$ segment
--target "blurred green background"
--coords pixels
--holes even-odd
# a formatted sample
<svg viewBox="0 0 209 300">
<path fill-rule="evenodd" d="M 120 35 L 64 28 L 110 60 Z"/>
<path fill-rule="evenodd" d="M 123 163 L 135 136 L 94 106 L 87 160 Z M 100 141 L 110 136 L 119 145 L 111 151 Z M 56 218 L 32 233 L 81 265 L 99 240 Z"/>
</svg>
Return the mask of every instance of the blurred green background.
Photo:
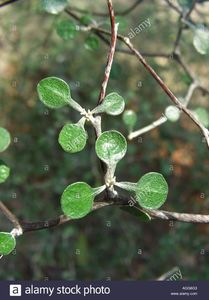
<svg viewBox="0 0 209 300">
<path fill-rule="evenodd" d="M 87 127 L 89 134 L 88 144 L 84 151 L 73 155 L 65 153 L 57 142 L 59 131 L 65 123 L 78 121 L 78 114 L 67 107 L 57 110 L 49 110 L 38 100 L 36 86 L 41 79 L 48 76 L 57 76 L 68 82 L 71 88 L 73 98 L 87 108 L 92 108 L 96 105 L 105 66 L 108 47 L 100 40 L 93 49 L 86 40 L 90 36 L 88 32 L 78 31 L 75 37 L 67 41 L 63 40 L 56 32 L 56 23 L 69 18 L 65 12 L 55 15 L 43 11 L 40 1 L 18 1 L 0 10 L 0 126 L 5 127 L 11 132 L 13 143 L 1 156 L 10 166 L 12 170 L 9 180 L 0 186 L 0 198 L 20 218 L 31 221 L 44 220 L 61 215 L 60 196 L 67 185 L 76 181 L 87 181 L 92 187 L 102 184 L 101 170 L 94 149 L 94 133 L 91 127 Z M 82 219 L 53 229 L 27 233 L 18 239 L 16 251 L 0 260 L 0 279 L 74 279 L 139 280 L 156 278 L 175 266 L 179 267 L 184 279 L 209 279 L 208 257 L 209 245 L 208 237 L 209 226 L 167 222 L 154 219 L 151 223 L 144 223 L 116 207 L 110 207 L 99 210 Z M 208 175 L 209 163 L 208 150 L 198 130 L 189 118 L 183 115 L 178 123 L 168 123 L 144 135 L 142 140 L 136 139 L 129 143 L 127 156 L 119 163 L 116 174 L 118 179 L 136 182 L 143 173 L 151 171 L 162 172 L 169 184 L 169 198 L 163 208 L 168 210 L 182 212 L 207 213 L 209 206 L 209 194 Z M 127 108 L 133 109 L 138 115 L 137 129 L 149 124 L 160 116 L 170 101 L 154 80 L 138 62 L 135 57 L 117 52 L 107 92 L 116 91 L 125 98 Z M 163 0 L 145 1 L 129 14 L 120 18 L 120 32 L 125 35 L 133 28 L 149 17 L 152 26 L 144 30 L 131 40 L 138 50 L 145 52 L 171 52 L 178 28 L 178 15 L 167 6 Z M 158 58 L 148 58 L 149 62 L 178 97 L 183 97 L 187 91 L 190 81 L 173 59 Z M 192 30 L 185 30 L 181 42 L 182 56 L 204 86 L 209 87 L 209 55 L 201 56 L 192 46 Z M 76 1 L 70 0 L 69 4 L 88 11 L 84 15 L 89 16 L 93 10 L 107 12 L 105 1 Z M 128 136 L 121 117 L 103 116 L 103 130 L 116 129 Z M 209 1 L 198 5 L 192 15 L 194 22 L 209 24 Z M 208 97 L 198 90 L 194 93 L 190 105 L 191 109 L 201 106 L 208 110 Z M 114 0 L 115 10 L 123 10 L 135 1 Z M 11 224 L 0 214 L 0 223 L 1 231 L 11 231 Z M 96 17 L 103 27 L 109 28 L 109 17 Z"/>
</svg>

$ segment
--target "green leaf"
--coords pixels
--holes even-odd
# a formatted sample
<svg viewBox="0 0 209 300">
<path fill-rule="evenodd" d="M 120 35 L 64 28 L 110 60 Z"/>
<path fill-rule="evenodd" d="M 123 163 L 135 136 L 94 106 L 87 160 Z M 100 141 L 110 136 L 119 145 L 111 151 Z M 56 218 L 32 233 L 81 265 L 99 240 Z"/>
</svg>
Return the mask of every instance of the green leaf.
<svg viewBox="0 0 209 300">
<path fill-rule="evenodd" d="M 1 152 L 5 151 L 8 147 L 10 145 L 11 141 L 10 133 L 4 128 L 0 127 L 0 152 Z"/>
<path fill-rule="evenodd" d="M 75 219 L 81 218 L 85 216 L 92 210 L 93 206 L 94 195 L 94 191 L 89 185 L 84 182 L 78 182 L 70 185 L 65 189 L 62 195 L 61 200 L 61 204 L 62 210 L 66 216 L 70 218 Z"/>
<path fill-rule="evenodd" d="M 76 28 L 76 24 L 72 21 L 68 20 L 63 20 L 58 23 L 56 29 L 58 35 L 66 41 L 74 38 L 77 32 Z"/>
<path fill-rule="evenodd" d="M 132 131 L 137 121 L 137 116 L 135 112 L 131 110 L 126 110 L 125 112 L 124 110 L 123 117 L 123 121 L 124 123 L 127 127 L 130 133 Z"/>
<path fill-rule="evenodd" d="M 124 110 L 125 106 L 125 102 L 123 98 L 118 94 L 115 92 L 111 92 L 113 93 L 108 94 L 105 98 L 101 106 L 105 107 L 104 108 L 104 111 L 108 114 L 113 116 L 121 114 Z"/>
<path fill-rule="evenodd" d="M 200 122 L 206 127 L 208 127 L 209 125 L 209 114 L 205 108 L 200 107 L 196 109 L 195 108 L 194 113 L 196 117 L 199 121 Z"/>
<path fill-rule="evenodd" d="M 14 237 L 9 233 L 4 232 L 0 232 L 0 255 L 7 255 L 9 254 L 14 250 L 16 245 L 16 241 Z"/>
<path fill-rule="evenodd" d="M 116 116 L 117 115 L 121 114 L 123 111 L 125 106 L 125 102 L 123 98 L 118 94 L 114 92 L 109 94 L 104 98 L 104 99 L 101 105 L 97 106 L 93 111 L 93 113 L 99 113 L 104 112 L 110 115 Z"/>
<path fill-rule="evenodd" d="M 79 152 L 83 150 L 86 144 L 87 138 L 87 134 L 84 128 L 80 126 L 77 124 L 73 124 L 67 123 L 62 129 L 59 135 L 59 140 L 58 138 L 59 143 L 65 152 L 74 153 Z"/>
<path fill-rule="evenodd" d="M 96 143 L 95 149 L 98 157 L 108 165 L 115 164 L 125 156 L 127 149 L 127 142 L 125 138 L 122 134 L 117 131 L 113 130 L 109 131 L 107 131 L 102 133 L 97 140 Z"/>
<path fill-rule="evenodd" d="M 147 209 L 156 209 L 163 205 L 167 197 L 168 191 L 168 186 L 166 181 L 163 176 L 159 173 L 154 172 L 150 172 L 141 177 L 137 184 L 136 194 L 136 198 L 140 206 Z"/>
<path fill-rule="evenodd" d="M 165 109 L 165 115 L 168 120 L 172 122 L 175 122 L 179 120 L 181 112 L 180 111 L 176 106 L 171 106 L 173 105 L 169 106 Z"/>
<path fill-rule="evenodd" d="M 99 40 L 96 36 L 92 35 L 89 35 L 85 41 L 85 44 L 84 45 L 87 50 L 91 50 L 93 51 L 98 50 L 99 46 Z"/>
<path fill-rule="evenodd" d="M 38 93 L 40 99 L 47 107 L 55 109 L 62 107 L 69 103 L 69 101 L 71 97 L 70 93 L 70 89 L 67 83 L 63 80 L 56 77 L 48 77 L 44 79 L 43 79 L 39 82 L 37 87 Z"/>
<path fill-rule="evenodd" d="M 141 220 L 139 221 L 147 222 L 151 221 L 151 218 L 148 213 L 146 213 L 135 207 L 127 206 L 122 206 L 121 209 L 126 212 L 138 218 L 139 219 Z"/>
<path fill-rule="evenodd" d="M 10 174 L 10 168 L 8 167 L 4 164 L 0 163 L 0 183 L 2 183 L 6 181 Z"/>
<path fill-rule="evenodd" d="M 68 4 L 68 1 L 66 0 L 42 0 L 42 6 L 45 11 L 52 14 L 57 14 L 61 12 L 65 9 Z"/>
<path fill-rule="evenodd" d="M 204 28 L 199 28 L 194 31 L 193 44 L 198 53 L 204 55 L 208 53 L 209 53 L 209 30 L 208 30 Z"/>
</svg>

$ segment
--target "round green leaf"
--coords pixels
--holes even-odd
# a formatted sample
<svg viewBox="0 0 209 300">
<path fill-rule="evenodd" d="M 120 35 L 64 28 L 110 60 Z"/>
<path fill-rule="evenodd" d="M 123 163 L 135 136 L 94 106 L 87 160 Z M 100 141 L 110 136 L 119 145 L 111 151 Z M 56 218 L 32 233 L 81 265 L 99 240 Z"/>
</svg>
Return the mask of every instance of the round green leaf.
<svg viewBox="0 0 209 300">
<path fill-rule="evenodd" d="M 99 47 L 99 40 L 96 36 L 92 35 L 90 35 L 90 37 L 89 35 L 85 41 L 85 45 L 84 43 L 85 48 L 89 50 L 93 50 L 93 51 L 98 49 Z"/>
<path fill-rule="evenodd" d="M 38 93 L 40 99 L 44 104 L 50 108 L 52 108 L 56 109 L 64 106 L 69 103 L 69 101 L 71 97 L 70 93 L 70 89 L 68 85 L 64 80 L 54 77 L 48 77 L 44 79 L 43 79 L 39 82 L 37 87 Z"/>
<path fill-rule="evenodd" d="M 69 20 L 63 20 L 58 23 L 56 29 L 58 35 L 66 41 L 74 38 L 77 32 L 75 23 Z"/>
<path fill-rule="evenodd" d="M 195 115 L 200 122 L 206 127 L 208 127 L 209 125 L 209 114 L 205 108 L 200 107 L 195 110 L 194 111 Z"/>
<path fill-rule="evenodd" d="M 118 94 L 114 92 L 109 94 L 105 97 L 105 98 L 101 106 L 104 108 L 104 112 L 105 112 L 110 115 L 114 115 L 112 116 L 118 115 L 122 113 L 125 107 L 125 102 L 123 98 Z"/>
<path fill-rule="evenodd" d="M 141 177 L 137 184 L 136 193 L 136 198 L 140 206 L 147 209 L 156 209 L 163 205 L 167 197 L 168 191 L 168 185 L 166 181 L 163 176 L 159 173 L 154 172 L 150 172 Z"/>
<path fill-rule="evenodd" d="M 84 128 L 76 124 L 66 124 L 62 129 L 59 135 L 59 140 L 58 138 L 59 143 L 65 152 L 74 153 L 79 152 L 83 150 L 86 144 L 87 138 L 87 134 Z"/>
<path fill-rule="evenodd" d="M 193 44 L 195 48 L 200 54 L 204 55 L 208 53 L 209 53 L 209 30 L 202 28 L 197 28 L 194 33 Z"/>
<path fill-rule="evenodd" d="M 169 106 L 165 109 L 165 115 L 169 121 L 174 122 L 178 121 L 179 118 L 181 113 L 179 109 L 175 106 L 171 106 L 173 105 Z"/>
<path fill-rule="evenodd" d="M 93 207 L 94 193 L 93 189 L 87 184 L 84 182 L 78 182 L 70 185 L 65 189 L 62 195 L 61 200 L 61 204 L 62 210 L 66 216 L 71 217 L 69 218 L 76 219 L 81 218 L 85 216 L 91 211 Z"/>
<path fill-rule="evenodd" d="M 57 14 L 61 12 L 65 9 L 68 4 L 68 1 L 66 0 L 42 0 L 42 6 L 45 11 L 52 14 Z"/>
<path fill-rule="evenodd" d="M 99 137 L 96 142 L 96 146 L 95 147 L 97 155 L 101 160 L 110 165 L 111 164 L 115 164 L 125 156 L 127 149 L 127 142 L 124 136 L 120 133 L 114 130 L 110 131 L 107 131 L 102 133 Z"/>
<path fill-rule="evenodd" d="M 0 152 L 1 152 L 5 151 L 8 147 L 10 145 L 11 141 L 10 133 L 4 128 L 0 127 Z"/>
<path fill-rule="evenodd" d="M 137 121 L 137 116 L 135 112 L 131 110 L 126 110 L 125 112 L 124 110 L 123 117 L 123 121 L 124 123 L 127 127 L 129 131 L 132 131 Z"/>
<path fill-rule="evenodd" d="M 3 164 L 0 164 L 0 183 L 2 183 L 6 181 L 10 174 L 10 168 Z"/>
<path fill-rule="evenodd" d="M 0 232 L 0 255 L 7 255 L 9 254 L 14 250 L 16 245 L 16 241 L 14 237 L 9 233 L 4 232 Z"/>
</svg>

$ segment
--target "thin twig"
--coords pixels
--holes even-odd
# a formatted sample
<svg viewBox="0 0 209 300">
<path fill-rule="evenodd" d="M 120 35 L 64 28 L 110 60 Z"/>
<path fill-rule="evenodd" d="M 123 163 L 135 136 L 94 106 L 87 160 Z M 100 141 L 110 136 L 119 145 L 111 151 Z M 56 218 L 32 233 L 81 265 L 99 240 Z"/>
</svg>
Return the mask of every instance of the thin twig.
<svg viewBox="0 0 209 300">
<path fill-rule="evenodd" d="M 141 52 L 141 54 L 145 57 L 151 57 L 155 58 L 159 57 L 169 59 L 171 58 L 171 54 L 170 53 L 158 52 Z M 129 55 L 133 55 L 131 56 L 135 55 L 128 49 L 121 48 L 117 47 L 116 50 L 116 52 L 124 53 Z"/>
<path fill-rule="evenodd" d="M 209 223 L 209 215 L 197 214 L 184 213 L 172 212 L 161 210 L 150 210 L 144 209 L 143 211 L 148 213 L 151 217 L 158 219 L 165 220 L 169 220 L 185 222 L 192 223 Z"/>
<path fill-rule="evenodd" d="M 3 7 L 8 6 L 6 5 L 12 4 L 20 0 L 10 0 L 8 1 L 3 2 L 5 3 L 0 4 L 0 8 Z"/>
<path fill-rule="evenodd" d="M 184 22 L 188 20 L 190 16 L 194 9 L 197 2 L 197 0 L 193 0 L 193 2 L 190 8 L 186 13 L 185 16 L 183 13 L 183 15 L 181 14 L 179 18 L 179 25 L 177 34 L 176 39 L 174 43 L 173 53 L 177 53 L 175 52 L 179 51 L 179 45 L 183 32 L 186 27 L 185 26 Z M 180 59 L 180 54 L 179 57 Z"/>
<path fill-rule="evenodd" d="M 181 16 L 179 20 L 180 26 L 179 24 L 178 31 L 176 37 L 176 39 L 174 43 L 173 52 L 174 53 L 176 52 L 179 46 L 180 41 L 182 36 L 183 30 L 184 28 L 181 20 Z"/>
<path fill-rule="evenodd" d="M 115 15 L 113 7 L 112 0 L 107 0 L 107 3 L 108 7 L 111 26 L 111 41 L 110 48 L 108 56 L 104 74 L 104 78 L 102 82 L 98 101 L 97 105 L 100 105 L 103 101 L 105 97 L 106 93 L 107 86 L 109 79 L 112 66 L 113 62 L 113 58 L 115 53 L 117 40 L 118 24 L 115 23 Z M 97 115 L 95 119 L 96 120 L 95 125 L 94 123 L 95 127 L 96 137 L 98 138 L 102 131 L 101 128 L 101 116 Z M 105 165 L 103 161 L 100 160 L 101 165 L 104 176 L 104 180 L 106 185 L 107 186 L 107 179 L 106 175 L 108 172 L 108 165 Z M 106 192 L 106 196 L 111 196 L 111 190 L 108 186 Z"/>
<path fill-rule="evenodd" d="M 175 5 L 170 1 L 169 0 L 165 0 L 168 5 L 175 11 L 179 14 L 180 14 L 181 16 L 182 12 L 179 8 L 179 7 Z"/>
<path fill-rule="evenodd" d="M 60 215 L 59 217 L 52 219 L 44 221 L 31 222 L 27 221 L 21 221 L 21 225 L 23 230 L 23 233 L 31 231 L 35 231 L 44 229 L 48 229 L 54 227 L 67 223 L 74 220 L 64 215 Z M 95 202 L 92 211 L 94 211 L 104 207 L 112 205 L 113 203 L 109 201 L 110 202 Z"/>
<path fill-rule="evenodd" d="M 184 98 L 184 105 L 187 107 L 192 97 L 194 92 L 199 86 L 198 82 L 197 81 L 193 81 L 190 85 L 186 95 Z"/>
<path fill-rule="evenodd" d="M 132 132 L 128 135 L 128 139 L 131 140 L 148 132 L 160 126 L 166 122 L 168 120 L 164 114 L 159 119 L 151 123 L 151 124 L 140 129 Z M 184 98 L 184 103 L 185 107 L 187 107 L 191 99 L 194 92 L 199 86 L 197 81 L 195 81 L 191 83 L 189 87 L 185 97 Z"/>
<path fill-rule="evenodd" d="M 177 48 L 175 52 L 168 53 L 158 52 L 141 52 L 142 57 L 161 57 L 166 59 L 170 59 L 172 57 L 182 68 L 191 80 L 195 80 L 195 78 L 191 71 L 189 69 L 186 64 L 183 60 Z M 107 32 L 101 32 L 95 31 L 95 27 L 89 26 L 85 26 L 85 31 L 90 30 L 88 31 L 93 31 L 93 33 L 97 35 L 103 42 L 109 46 L 110 45 L 109 41 L 105 39 L 103 34 L 107 35 L 111 35 L 111 33 L 106 31 Z M 135 54 L 129 49 L 127 49 L 116 47 L 116 52 L 119 52 L 134 56 Z M 65 12 L 73 18 L 79 22 L 80 22 L 80 17 L 75 14 L 68 9 L 65 9 Z M 209 90 L 201 85 L 200 83 L 198 87 L 204 94 L 209 94 Z"/>
<path fill-rule="evenodd" d="M 190 78 L 188 79 L 195 80 L 195 76 L 193 75 L 191 71 L 188 67 L 186 63 L 184 61 L 179 52 L 177 52 L 177 49 L 175 53 L 173 53 L 173 57 L 174 59 L 181 67 L 187 75 Z"/>
<path fill-rule="evenodd" d="M 164 91 L 169 97 L 175 105 L 187 115 L 196 125 L 201 131 L 205 138 L 207 143 L 209 149 L 209 132 L 194 115 L 191 111 L 187 109 L 185 105 L 181 103 L 178 99 L 164 82 L 160 77 L 146 61 L 139 51 L 135 49 L 129 38 L 124 37 L 120 37 L 124 42 L 135 54 L 138 59 L 144 66 L 147 70 L 158 83 Z"/>
<path fill-rule="evenodd" d="M 193 11 L 195 7 L 196 3 L 197 5 L 198 0 L 193 0 L 192 5 L 191 5 L 189 10 L 188 11 L 185 16 L 185 19 L 188 19 Z"/>
<path fill-rule="evenodd" d="M 98 104 L 101 104 L 104 99 L 106 92 L 106 90 L 110 74 L 113 61 L 113 59 L 116 47 L 117 37 L 118 24 L 115 24 L 115 18 L 113 6 L 112 4 L 112 0 L 107 0 L 108 4 L 109 13 L 110 17 L 111 27 L 111 42 L 110 49 L 109 53 L 105 70 L 104 78 L 102 83 L 99 97 Z"/>
<path fill-rule="evenodd" d="M 141 54 L 145 57 L 160 57 L 168 59 L 171 58 L 172 54 L 171 53 L 157 52 L 142 52 Z M 91 25 L 89 26 L 85 26 L 79 27 L 79 30 L 88 31 L 93 31 L 93 33 L 99 37 L 101 41 L 105 43 L 108 46 L 110 46 L 110 43 L 104 36 L 101 32 L 96 32 L 92 30 L 92 26 Z M 65 11 L 67 14 L 80 23 L 80 17 L 68 8 L 66 8 Z M 128 49 L 116 47 L 115 52 L 117 52 L 124 53 L 129 55 L 134 56 L 133 52 Z M 107 34 L 108 33 L 104 34 L 107 35 Z M 109 35 L 111 34 L 110 32 Z"/>
<path fill-rule="evenodd" d="M 152 130 L 163 124 L 167 121 L 167 118 L 165 116 L 161 116 L 160 118 L 149 125 L 142 128 L 133 132 L 132 132 L 128 135 L 128 139 L 131 140 L 137 137 L 142 135 L 143 134 Z"/>
<path fill-rule="evenodd" d="M 21 227 L 20 223 L 16 216 L 10 211 L 2 201 L 0 201 L 0 209 L 2 212 L 7 218 L 14 226 L 16 229 L 20 229 Z"/>
<path fill-rule="evenodd" d="M 209 94 L 209 89 L 206 88 L 200 84 L 197 88 L 201 90 L 203 94 L 203 95 L 208 94 Z"/>
<path fill-rule="evenodd" d="M 158 219 L 168 221 L 172 220 L 177 221 L 191 223 L 198 223 L 202 224 L 205 223 L 209 224 L 209 215 L 200 214 L 180 213 L 161 210 L 140 209 L 147 213 L 154 219 Z M 61 215 L 54 219 L 49 219 L 51 220 L 33 222 L 21 221 L 21 225 L 23 230 L 23 234 L 30 231 L 34 231 L 52 228 L 69 222 L 73 220 L 63 215 Z M 118 206 L 120 207 L 124 205 L 128 205 L 132 201 L 133 201 L 132 197 L 122 197 L 118 196 L 117 198 L 111 199 L 106 199 L 102 198 L 100 203 L 98 199 L 94 204 L 92 212 L 104 207 L 113 206 Z"/>
</svg>

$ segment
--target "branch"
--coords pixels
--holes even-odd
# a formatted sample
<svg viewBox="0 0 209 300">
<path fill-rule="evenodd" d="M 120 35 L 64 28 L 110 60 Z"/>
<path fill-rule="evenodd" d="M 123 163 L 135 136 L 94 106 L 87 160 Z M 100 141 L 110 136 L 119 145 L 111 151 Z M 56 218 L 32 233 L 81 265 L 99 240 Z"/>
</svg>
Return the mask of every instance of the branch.
<svg viewBox="0 0 209 300">
<path fill-rule="evenodd" d="M 111 42 L 110 49 L 109 53 L 105 70 L 104 78 L 102 84 L 100 92 L 98 104 L 101 104 L 105 96 L 106 92 L 106 90 L 110 74 L 113 61 L 113 59 L 115 51 L 117 39 L 117 36 L 118 24 L 115 24 L 115 17 L 113 8 L 112 4 L 112 0 L 107 0 L 110 18 L 111 26 Z"/>
<path fill-rule="evenodd" d="M 168 5 L 175 11 L 179 14 L 182 15 L 182 11 L 180 10 L 178 6 L 174 5 L 171 1 L 167 0 L 165 0 Z"/>
<path fill-rule="evenodd" d="M 67 223 L 73 220 L 64 215 L 61 215 L 56 218 L 44 221 L 31 222 L 27 221 L 22 221 L 20 222 L 23 232 L 23 233 L 31 231 L 35 231 L 44 229 L 48 229 L 54 227 Z M 112 205 L 112 202 L 98 202 L 100 203 L 95 202 L 92 211 L 94 211 L 104 207 Z"/>
<path fill-rule="evenodd" d="M 191 80 L 195 80 L 195 78 L 191 71 L 190 70 L 187 66 L 185 62 L 183 60 L 179 52 L 180 51 L 175 50 L 174 54 L 173 52 L 173 57 L 175 60 L 181 67 Z"/>
<path fill-rule="evenodd" d="M 156 80 L 163 90 L 169 97 L 173 103 L 189 117 L 196 125 L 200 130 L 205 138 L 208 147 L 209 149 L 209 132 L 194 115 L 191 111 L 187 109 L 185 105 L 182 104 L 169 88 L 160 77 L 148 63 L 138 50 L 134 48 L 133 44 L 130 41 L 130 39 L 121 35 L 118 35 L 118 38 L 124 42 L 135 55 L 140 62 L 147 70 L 155 80 Z"/>
<path fill-rule="evenodd" d="M 166 122 L 168 120 L 166 116 L 165 117 L 164 114 L 160 118 L 149 125 L 142 128 L 136 131 L 131 132 L 128 136 L 128 139 L 131 140 L 135 138 L 160 126 Z M 184 103 L 185 107 L 187 107 L 190 101 L 195 90 L 195 89 L 200 88 L 198 83 L 199 82 L 195 81 L 191 83 L 189 87 L 185 97 L 184 98 Z"/>
<path fill-rule="evenodd" d="M 167 121 L 167 118 L 165 116 L 161 116 L 160 118 L 149 125 L 142 128 L 133 132 L 132 132 L 128 135 L 128 139 L 131 140 L 137 137 L 142 135 L 143 134 L 152 130 L 163 124 Z"/>
<path fill-rule="evenodd" d="M 120 36 L 119 38 L 124 41 L 124 42 L 135 55 L 137 58 L 143 65 L 152 76 L 158 83 L 164 91 L 169 97 L 175 105 L 187 115 L 196 125 L 202 132 L 205 137 L 204 127 L 196 118 L 191 111 L 188 110 L 178 99 L 172 92 L 169 88 L 160 77 L 154 70 L 147 62 L 138 50 L 135 49 L 133 45 L 130 41 L 130 39 L 126 37 Z M 207 137 L 209 143 L 209 139 L 207 135 Z"/>
<path fill-rule="evenodd" d="M 20 0 L 10 0 L 5 2 L 1 4 L 0 3 L 0 8 L 6 6 L 10 4 L 12 4 Z"/>
<path fill-rule="evenodd" d="M 165 220 L 169 220 L 185 222 L 190 223 L 209 223 L 209 215 L 198 214 L 182 213 L 172 212 L 161 210 L 150 210 L 144 209 L 143 211 L 148 213 L 151 217 L 158 219 Z"/>
<path fill-rule="evenodd" d="M 184 98 L 184 103 L 186 107 L 187 107 L 192 97 L 194 92 L 199 86 L 198 82 L 197 81 L 193 81 L 190 85 L 186 95 Z"/>
<path fill-rule="evenodd" d="M 179 51 L 176 48 L 175 52 L 174 49 L 171 53 L 155 52 L 141 52 L 142 57 L 161 57 L 167 59 L 171 59 L 169 58 L 173 57 L 175 61 L 179 64 L 191 80 L 195 80 L 194 76 L 187 66 L 185 62 L 183 61 Z M 84 26 L 86 27 L 81 27 L 80 30 L 91 31 L 101 39 L 106 45 L 110 46 L 109 40 L 105 39 L 104 34 L 106 35 L 110 35 L 111 33 L 107 31 L 102 33 L 100 32 L 95 31 L 95 28 L 91 26 Z M 129 49 L 127 49 L 116 47 L 115 51 L 117 52 L 124 53 L 128 55 L 136 55 Z M 80 22 L 80 17 L 68 9 L 65 9 L 65 12 L 77 21 Z M 200 83 L 198 87 L 204 94 L 209 94 L 209 90 L 201 85 Z"/>
<path fill-rule="evenodd" d="M 209 224 L 209 215 L 198 214 L 180 213 L 161 210 L 157 210 L 143 209 L 140 208 L 140 210 L 147 213 L 154 219 L 158 219 L 168 221 L 172 221 L 170 220 L 191 223 L 201 223 L 199 224 L 205 223 Z M 23 221 L 20 222 L 23 232 L 24 233 L 31 231 L 35 231 L 40 230 L 47 229 L 61 225 L 69 222 L 73 220 L 63 215 L 61 215 L 54 219 L 49 219 L 51 220 L 33 222 Z M 125 205 L 128 206 L 130 201 L 134 201 L 132 197 L 117 196 L 116 198 L 112 199 L 106 198 L 98 199 L 94 204 L 92 212 L 105 207 L 112 206 L 118 206 L 120 207 Z"/>
<path fill-rule="evenodd" d="M 184 27 L 183 26 L 182 21 L 182 17 L 179 18 L 179 23 L 180 23 L 176 37 L 176 39 L 174 43 L 173 52 L 174 53 L 176 52 L 180 42 L 182 35 Z"/>
<path fill-rule="evenodd" d="M 2 212 L 6 217 L 14 226 L 14 228 L 19 229 L 21 229 L 21 226 L 19 221 L 15 215 L 6 207 L 2 201 L 0 201 L 0 209 Z"/>
<path fill-rule="evenodd" d="M 193 0 L 192 4 L 190 8 L 186 14 L 185 16 L 185 20 L 186 18 L 187 20 L 193 11 L 198 1 L 199 0 Z"/>
<path fill-rule="evenodd" d="M 193 2 L 190 8 L 186 13 L 187 14 L 183 15 L 181 14 L 179 18 L 179 26 L 175 42 L 174 43 L 174 47 L 173 52 L 174 54 L 177 50 L 179 46 L 180 41 L 182 36 L 182 34 L 185 28 L 185 25 L 182 23 L 185 21 L 187 21 L 194 9 L 197 2 L 197 0 L 193 0 Z"/>
<path fill-rule="evenodd" d="M 113 59 L 116 48 L 117 38 L 118 24 L 115 23 L 115 16 L 113 7 L 112 0 L 107 0 L 107 3 L 108 7 L 111 26 L 111 41 L 110 48 L 109 52 L 105 69 L 104 78 L 101 87 L 98 101 L 97 105 L 100 105 L 103 101 L 105 97 L 106 93 L 107 86 L 109 79 L 112 66 L 113 62 Z M 96 136 L 97 139 L 100 135 L 102 131 L 101 126 L 101 116 L 97 115 L 95 119 L 94 125 Z M 104 175 L 104 180 L 106 185 L 106 175 L 108 171 L 108 168 L 106 164 L 101 160 L 100 161 L 102 171 Z M 111 195 L 111 191 L 108 187 L 106 190 L 106 195 L 107 197 Z"/>
<path fill-rule="evenodd" d="M 141 52 L 141 54 L 145 57 L 159 57 L 169 59 L 171 58 L 171 54 L 170 53 L 158 52 Z M 124 53 L 130 55 L 135 55 L 128 49 L 126 49 L 117 47 L 116 50 L 116 52 Z"/>
<path fill-rule="evenodd" d="M 178 99 L 164 82 L 160 77 L 154 70 L 147 62 L 140 52 L 135 48 L 134 47 L 129 38 L 126 37 L 118 33 L 117 38 L 123 42 L 137 58 L 140 62 L 147 70 L 151 75 L 158 83 L 166 94 L 167 94 L 174 104 L 190 118 L 196 125 L 199 128 L 203 135 L 207 143 L 208 149 L 209 147 L 209 133 L 208 129 L 203 126 L 191 111 L 186 108 Z M 91 25 L 93 26 L 88 26 L 88 29 L 93 31 L 95 32 L 99 32 L 108 35 L 113 35 L 109 31 L 99 27 L 95 26 Z"/>
<path fill-rule="evenodd" d="M 160 57 L 168 59 L 171 58 L 172 54 L 171 53 L 157 52 L 142 52 L 142 55 L 145 57 Z M 96 32 L 92 30 L 92 26 L 82 26 L 78 29 L 80 30 L 87 31 L 91 31 L 100 38 L 100 40 L 106 44 L 106 45 L 110 46 L 110 44 L 109 42 L 104 36 L 101 32 Z M 80 23 L 80 17 L 76 14 L 67 8 L 65 11 L 67 14 Z M 115 52 L 126 53 L 124 54 L 131 55 L 135 55 L 128 49 L 127 49 L 116 47 Z M 111 35 L 110 31 L 109 34 L 110 35 Z M 104 34 L 107 35 L 107 34 L 108 33 Z"/>
</svg>

